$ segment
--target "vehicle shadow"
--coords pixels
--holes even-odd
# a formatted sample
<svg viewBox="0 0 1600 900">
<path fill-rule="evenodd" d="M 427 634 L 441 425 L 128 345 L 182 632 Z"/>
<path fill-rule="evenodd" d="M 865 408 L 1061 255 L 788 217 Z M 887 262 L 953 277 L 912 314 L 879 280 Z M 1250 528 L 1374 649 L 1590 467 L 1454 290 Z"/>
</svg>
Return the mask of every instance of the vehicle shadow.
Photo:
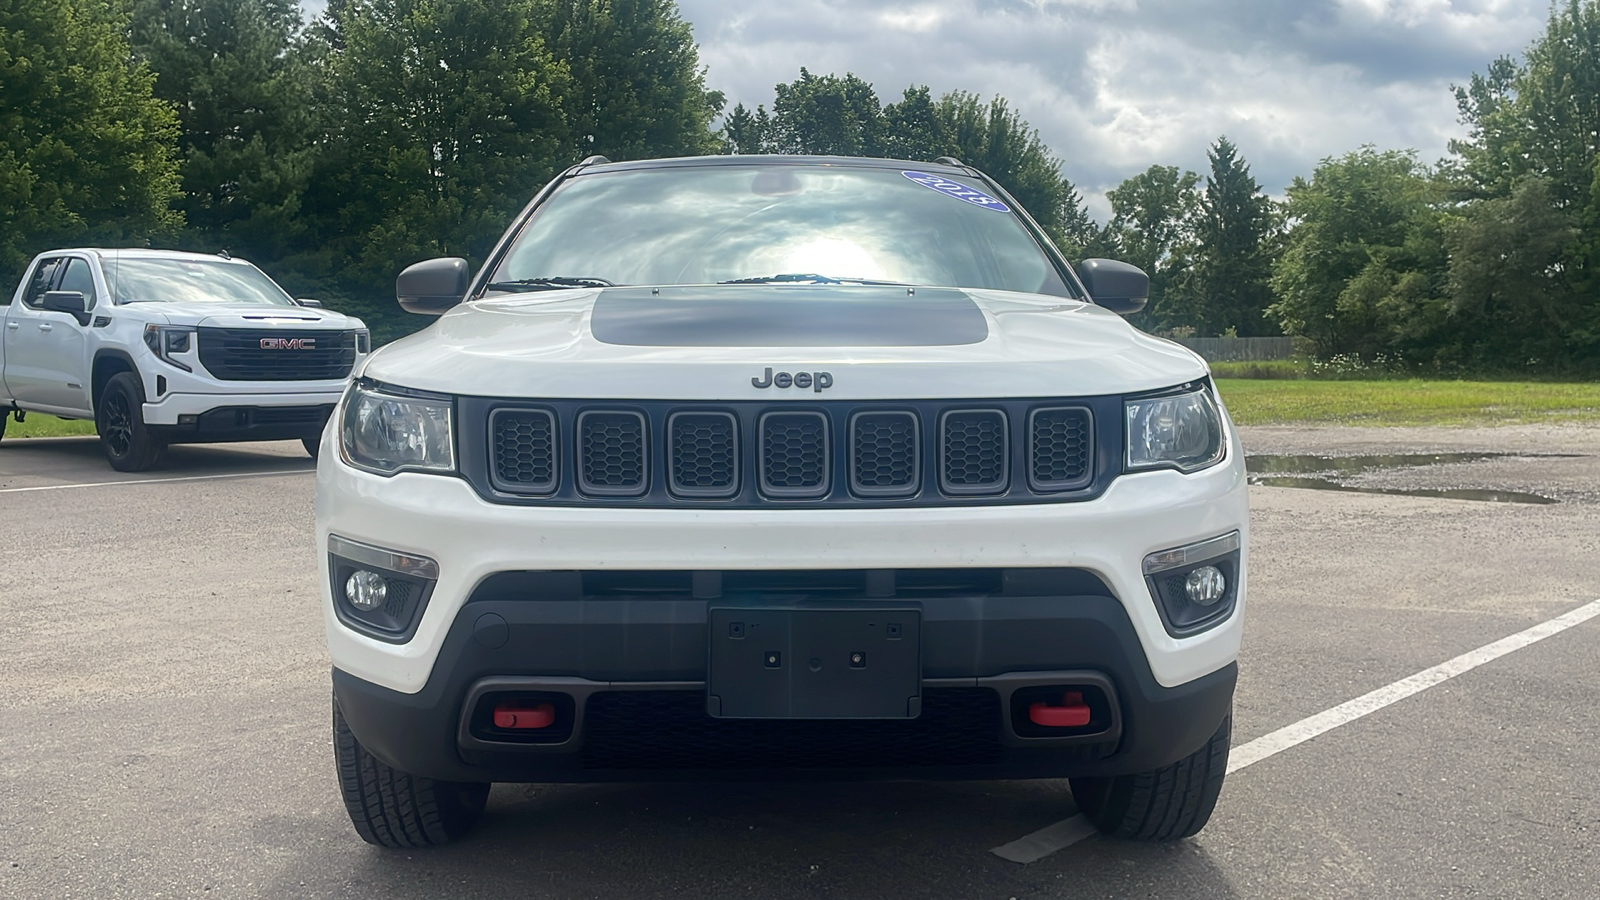
<svg viewBox="0 0 1600 900">
<path fill-rule="evenodd" d="M 161 465 L 145 472 L 125 473 L 110 469 L 98 438 L 93 436 L 0 439 L 0 474 L 42 479 L 52 482 L 97 482 L 282 471 L 311 470 L 316 466 L 297 441 L 261 442 L 230 444 L 183 444 L 170 446 Z"/>
<path fill-rule="evenodd" d="M 1137 894 L 1229 898 L 1237 894 L 1199 842 L 1152 846 L 1091 838 L 1029 866 L 1007 863 L 989 851 L 1076 812 L 1065 782 L 973 783 L 584 785 L 497 785 L 484 819 L 473 833 L 454 845 L 428 850 L 389 851 L 365 846 L 348 830 L 349 852 L 320 889 L 301 867 L 286 873 L 282 891 L 382 897 L 749 897 L 772 898 L 834 896 L 850 898 L 1096 896 L 1125 892 L 1137 878 Z"/>
</svg>

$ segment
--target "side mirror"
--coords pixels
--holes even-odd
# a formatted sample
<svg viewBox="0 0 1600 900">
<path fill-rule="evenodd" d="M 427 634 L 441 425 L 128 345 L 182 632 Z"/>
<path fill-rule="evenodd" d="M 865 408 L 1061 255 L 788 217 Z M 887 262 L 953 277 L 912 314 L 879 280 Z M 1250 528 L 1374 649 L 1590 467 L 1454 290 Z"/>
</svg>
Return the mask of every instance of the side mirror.
<svg viewBox="0 0 1600 900">
<path fill-rule="evenodd" d="M 1117 261 L 1102 259 L 1089 259 L 1079 263 L 1078 272 L 1094 303 L 1118 314 L 1126 315 L 1138 312 L 1144 308 L 1149 296 L 1150 278 L 1144 271 L 1134 266 Z"/>
<path fill-rule="evenodd" d="M 323 305 L 319 300 L 304 298 L 299 298 L 294 301 L 297 305 L 305 308 L 322 309 Z"/>
<path fill-rule="evenodd" d="M 80 326 L 88 326 L 90 319 L 87 310 L 87 300 L 83 293 L 75 291 L 50 291 L 45 293 L 42 299 L 42 307 L 47 310 L 65 313 L 73 316 Z"/>
<path fill-rule="evenodd" d="M 397 300 L 402 308 L 413 313 L 438 315 L 461 302 L 470 284 L 469 266 L 466 260 L 459 258 L 436 258 L 414 264 L 406 268 L 398 277 L 396 283 Z"/>
</svg>

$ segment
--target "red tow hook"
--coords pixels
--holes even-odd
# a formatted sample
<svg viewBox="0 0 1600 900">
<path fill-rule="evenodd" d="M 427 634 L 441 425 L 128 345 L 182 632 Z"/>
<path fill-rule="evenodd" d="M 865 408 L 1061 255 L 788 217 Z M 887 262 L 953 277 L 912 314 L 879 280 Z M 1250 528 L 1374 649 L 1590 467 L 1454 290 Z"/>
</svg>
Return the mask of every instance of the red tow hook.
<svg viewBox="0 0 1600 900">
<path fill-rule="evenodd" d="M 1084 727 L 1091 722 L 1091 708 L 1084 703 L 1081 692 L 1066 692 L 1060 705 L 1051 705 L 1044 702 L 1034 702 L 1029 707 L 1029 719 L 1035 725 L 1052 728 Z"/>
<path fill-rule="evenodd" d="M 547 728 L 555 722 L 555 709 L 552 703 L 541 703 L 533 705 L 512 702 L 498 705 L 494 709 L 493 720 L 495 728 L 506 729 L 529 730 Z"/>
</svg>

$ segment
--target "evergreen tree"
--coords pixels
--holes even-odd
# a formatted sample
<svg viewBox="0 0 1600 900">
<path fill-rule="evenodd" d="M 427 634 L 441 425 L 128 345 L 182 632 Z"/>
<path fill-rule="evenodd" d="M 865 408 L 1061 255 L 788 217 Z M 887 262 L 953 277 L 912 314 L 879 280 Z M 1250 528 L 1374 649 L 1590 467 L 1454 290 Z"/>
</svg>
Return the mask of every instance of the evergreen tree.
<svg viewBox="0 0 1600 900">
<path fill-rule="evenodd" d="M 1194 230 L 1193 260 L 1183 293 L 1190 304 L 1191 323 L 1202 336 L 1217 335 L 1229 331 L 1245 337 L 1269 335 L 1277 330 L 1265 313 L 1274 298 L 1270 283 L 1275 219 L 1273 204 L 1250 173 L 1248 164 L 1240 157 L 1236 146 L 1223 136 L 1208 151 L 1211 172 L 1199 201 Z"/>
<path fill-rule="evenodd" d="M 718 145 L 708 126 L 724 105 L 721 93 L 707 92 L 690 26 L 679 16 L 675 0 L 552 0 L 547 28 L 547 48 L 568 68 L 570 89 L 559 98 L 574 142 L 567 152 L 574 160 L 598 153 L 614 160 L 712 153 Z"/>
<path fill-rule="evenodd" d="M 320 127 L 312 108 L 313 73 L 300 40 L 300 7 L 294 0 L 136 0 L 130 27 L 134 52 L 156 73 L 155 94 L 178 109 L 184 194 L 177 204 L 188 224 L 185 242 L 197 249 L 226 249 L 262 262 L 276 261 L 292 252 L 303 237 L 301 205 Z"/>
<path fill-rule="evenodd" d="M 152 96 L 152 74 L 134 61 L 122 32 L 125 22 L 107 15 L 105 7 L 80 0 L 0 0 L 0 281 L 13 286 L 34 253 L 66 244 L 142 244 L 154 237 L 168 237 L 182 222 L 169 205 L 180 189 L 174 151 L 177 128 L 172 108 Z"/>
</svg>

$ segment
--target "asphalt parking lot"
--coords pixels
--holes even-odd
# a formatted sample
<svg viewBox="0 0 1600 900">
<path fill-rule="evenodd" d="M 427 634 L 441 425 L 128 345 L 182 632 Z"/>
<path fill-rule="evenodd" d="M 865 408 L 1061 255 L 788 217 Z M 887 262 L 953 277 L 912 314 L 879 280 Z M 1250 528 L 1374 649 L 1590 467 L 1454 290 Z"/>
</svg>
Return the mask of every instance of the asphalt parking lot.
<svg viewBox="0 0 1600 900">
<path fill-rule="evenodd" d="M 111 473 L 92 438 L 0 441 L 0 497 L 5 585 L 0 600 L 0 897 L 961 897 L 1596 897 L 1600 872 L 1600 617 L 1547 629 L 1513 650 L 1495 642 L 1594 605 L 1600 588 L 1600 428 L 1533 426 L 1501 429 L 1246 429 L 1251 453 L 1345 456 L 1511 453 L 1448 464 L 1400 466 L 1354 474 L 1333 491 L 1261 486 L 1252 489 L 1254 539 L 1246 638 L 1234 723 L 1235 748 L 1254 747 L 1250 764 L 1231 773 L 1212 824 L 1194 840 L 1160 847 L 1072 837 L 1073 800 L 1064 783 L 496 786 L 483 823 L 465 842 L 430 852 L 386 852 L 359 842 L 337 797 L 330 745 L 328 680 L 311 542 L 312 464 L 294 443 L 174 448 L 163 471 L 138 475 Z M 1484 502 L 1348 490 L 1497 490 L 1537 493 L 1555 504 Z M 1044 856 L 1023 865 L 992 852 L 1065 820 Z M 1387 702 L 1358 717 L 1341 705 L 1374 692 Z M 1341 707 L 1314 738 L 1295 724 Z M 1448 669 L 1434 668 L 1488 646 L 1500 648 Z"/>
</svg>

